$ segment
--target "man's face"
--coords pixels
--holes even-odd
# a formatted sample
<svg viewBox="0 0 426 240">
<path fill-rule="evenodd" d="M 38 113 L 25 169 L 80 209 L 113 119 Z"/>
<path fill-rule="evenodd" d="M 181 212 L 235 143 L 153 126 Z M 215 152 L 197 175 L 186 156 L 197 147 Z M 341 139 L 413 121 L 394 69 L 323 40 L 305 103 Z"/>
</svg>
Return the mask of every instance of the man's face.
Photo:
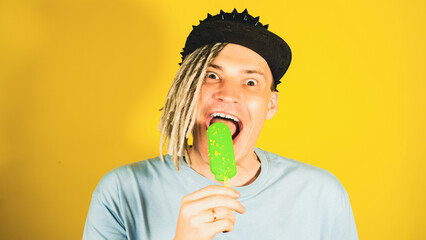
<svg viewBox="0 0 426 240">
<path fill-rule="evenodd" d="M 207 69 L 205 81 L 202 86 L 200 92 L 197 110 L 196 122 L 193 131 L 194 149 L 200 153 L 204 161 L 208 161 L 207 130 L 210 124 L 217 122 L 223 122 L 229 126 L 233 135 L 234 149 L 237 165 L 240 160 L 251 156 L 265 120 L 272 118 L 277 110 L 278 96 L 278 92 L 271 92 L 272 74 L 267 63 L 260 55 L 248 48 L 234 44 L 227 44 L 213 61 Z M 222 113 L 236 117 L 240 121 L 238 122 L 217 117 L 212 117 L 212 113 Z"/>
</svg>

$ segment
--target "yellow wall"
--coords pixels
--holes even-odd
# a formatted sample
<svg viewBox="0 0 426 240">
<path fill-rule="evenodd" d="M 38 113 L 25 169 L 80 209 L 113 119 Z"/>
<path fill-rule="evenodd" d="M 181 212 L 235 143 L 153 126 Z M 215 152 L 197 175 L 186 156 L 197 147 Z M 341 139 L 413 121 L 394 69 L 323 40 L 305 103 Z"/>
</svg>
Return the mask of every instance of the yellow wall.
<svg viewBox="0 0 426 240">
<path fill-rule="evenodd" d="M 158 155 L 159 134 L 156 128 L 165 96 L 180 62 L 180 51 L 191 28 L 209 13 L 218 13 L 220 8 L 230 11 L 236 6 L 240 12 L 246 7 L 264 23 L 269 23 L 271 30 L 284 38 L 292 48 L 295 57 L 280 87 L 280 108 L 275 118 L 267 122 L 257 145 L 261 148 L 327 169 L 339 178 L 349 193 L 360 237 L 367 240 L 420 239 L 425 237 L 426 183 L 425 165 L 426 115 L 426 29 L 425 1 L 373 0 L 243 1 L 218 0 L 214 1 L 74 0 L 2 0 L 0 7 L 0 239 L 80 239 L 93 190 L 102 176 L 114 167 Z"/>
</svg>

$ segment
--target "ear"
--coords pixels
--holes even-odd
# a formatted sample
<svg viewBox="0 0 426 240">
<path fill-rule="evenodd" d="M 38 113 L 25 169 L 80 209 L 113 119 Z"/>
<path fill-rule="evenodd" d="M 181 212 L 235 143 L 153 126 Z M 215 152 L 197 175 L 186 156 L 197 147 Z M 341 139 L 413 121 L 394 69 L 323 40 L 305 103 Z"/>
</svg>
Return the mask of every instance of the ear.
<svg viewBox="0 0 426 240">
<path fill-rule="evenodd" d="M 268 107 L 266 115 L 266 120 L 268 120 L 272 118 L 274 116 L 278 109 L 278 103 L 279 95 L 277 91 L 273 91 L 269 100 Z"/>
</svg>

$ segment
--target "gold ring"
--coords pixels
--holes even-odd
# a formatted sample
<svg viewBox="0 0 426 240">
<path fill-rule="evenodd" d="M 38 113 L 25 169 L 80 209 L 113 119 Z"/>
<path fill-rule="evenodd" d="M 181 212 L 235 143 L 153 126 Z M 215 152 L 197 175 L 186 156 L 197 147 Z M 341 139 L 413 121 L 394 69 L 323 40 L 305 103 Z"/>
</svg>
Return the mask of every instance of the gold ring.
<svg viewBox="0 0 426 240">
<path fill-rule="evenodd" d="M 214 209 L 212 209 L 213 217 L 214 218 L 213 221 L 216 221 L 217 219 L 217 217 Z"/>
</svg>

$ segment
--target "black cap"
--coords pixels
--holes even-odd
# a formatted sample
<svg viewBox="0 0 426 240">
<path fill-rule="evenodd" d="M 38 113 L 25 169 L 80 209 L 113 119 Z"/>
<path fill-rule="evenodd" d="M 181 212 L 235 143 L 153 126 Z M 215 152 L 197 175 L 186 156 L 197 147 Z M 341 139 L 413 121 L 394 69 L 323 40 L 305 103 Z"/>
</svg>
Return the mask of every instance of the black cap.
<svg viewBox="0 0 426 240">
<path fill-rule="evenodd" d="M 284 40 L 275 34 L 267 30 L 269 25 L 264 25 L 259 22 L 259 17 L 254 18 L 253 16 L 249 15 L 246 8 L 241 14 L 235 9 L 230 13 L 226 13 L 221 10 L 219 14 L 213 16 L 208 14 L 206 19 L 200 21 L 199 26 L 194 26 L 186 41 L 182 54 L 182 62 L 186 56 L 194 51 L 198 48 L 208 44 L 223 42 L 232 43 L 244 46 L 254 51 L 264 58 L 268 64 L 273 76 L 275 89 L 280 82 L 280 80 L 287 70 L 291 61 L 291 52 L 290 48 Z"/>
</svg>

